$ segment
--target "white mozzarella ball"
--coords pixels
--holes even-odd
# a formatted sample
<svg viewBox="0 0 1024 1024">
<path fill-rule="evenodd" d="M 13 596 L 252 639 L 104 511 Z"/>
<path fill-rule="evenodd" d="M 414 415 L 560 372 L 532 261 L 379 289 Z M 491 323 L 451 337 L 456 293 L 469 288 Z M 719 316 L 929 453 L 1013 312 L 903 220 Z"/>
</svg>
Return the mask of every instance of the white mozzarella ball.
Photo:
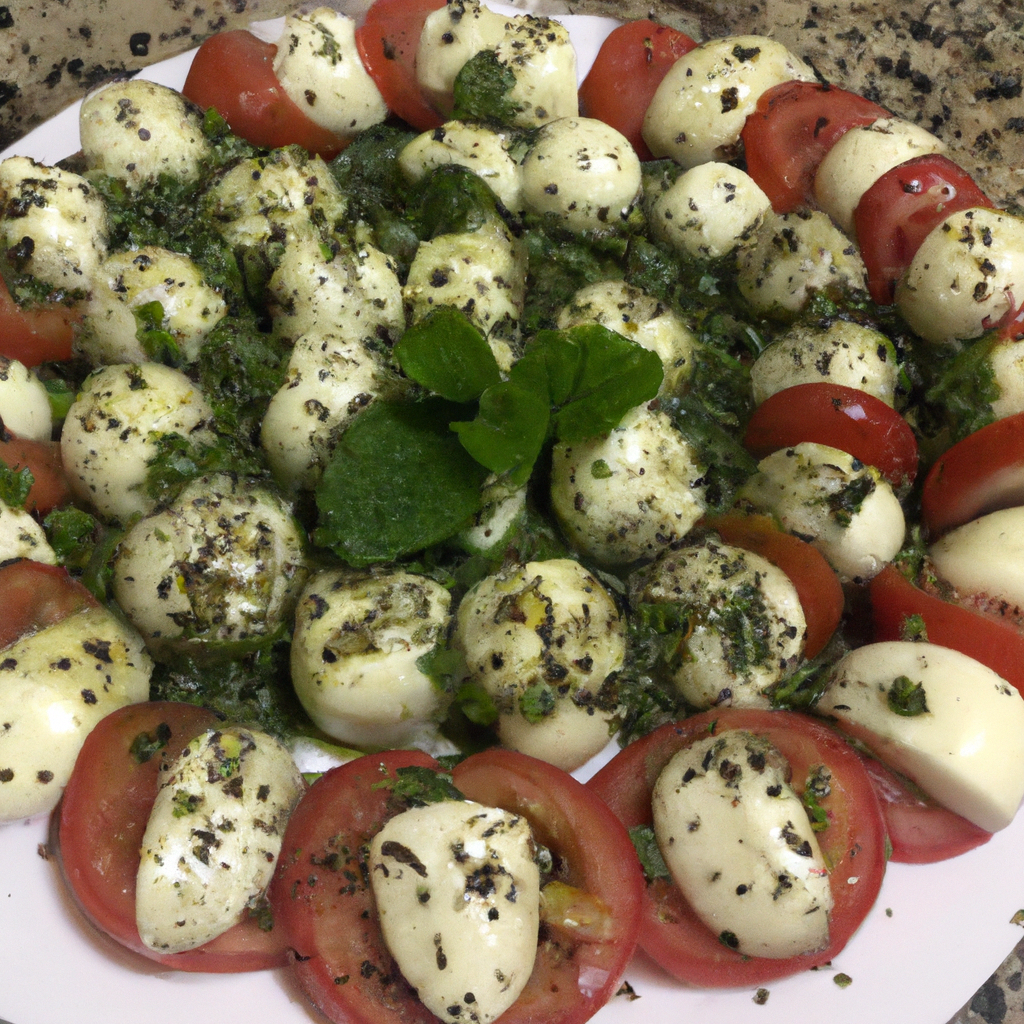
<svg viewBox="0 0 1024 1024">
<path fill-rule="evenodd" d="M 914 331 L 927 341 L 945 343 L 974 338 L 999 321 L 1010 309 L 1014 301 L 1010 297 L 1024 295 L 1024 219 L 1001 211 L 978 208 L 953 213 L 927 235 L 897 286 L 895 301 L 899 312 Z"/>
<path fill-rule="evenodd" d="M 5 430 L 21 438 L 40 441 L 50 441 L 53 425 L 48 393 L 43 382 L 20 361 L 0 355 L 0 422 Z"/>
<path fill-rule="evenodd" d="M 0 565 L 9 561 L 23 558 L 52 565 L 57 564 L 58 559 L 50 544 L 42 527 L 33 516 L 22 508 L 15 508 L 0 499 Z"/>
<path fill-rule="evenodd" d="M 459 121 L 450 121 L 439 128 L 421 134 L 404 147 L 398 158 L 399 166 L 410 181 L 418 181 L 435 168 L 453 164 L 465 167 L 486 182 L 502 204 L 510 211 L 518 213 L 523 211 L 522 173 L 519 165 L 509 153 L 510 138 L 507 133 Z"/>
<path fill-rule="evenodd" d="M 103 517 L 125 523 L 133 516 L 151 510 L 155 504 L 145 488 L 150 462 L 158 455 L 161 438 L 175 433 L 196 442 L 214 442 L 212 409 L 196 385 L 180 371 L 156 363 L 105 366 L 90 376 L 67 414 L 61 437 L 61 457 L 75 496 L 95 508 Z"/>
<path fill-rule="evenodd" d="M 53 810 L 67 782 L 84 739 L 103 717 L 123 706 L 148 700 L 152 663 L 136 631 L 104 607 L 90 607 L 67 617 L 55 624 L 20 638 L 0 652 L 0 800 L 0 821 L 12 821 Z"/>
<path fill-rule="evenodd" d="M 568 117 L 550 122 L 542 128 L 522 164 L 524 201 L 528 210 L 539 215 L 550 215 L 560 224 L 574 232 L 599 231 L 620 223 L 628 217 L 639 195 L 641 183 L 640 161 L 628 140 L 615 129 L 596 119 L 577 117 Z"/>
<path fill-rule="evenodd" d="M 873 578 L 901 549 L 905 533 L 905 520 L 899 502 L 890 486 L 873 467 L 869 467 L 845 452 L 823 445 L 807 442 L 771 454 L 759 462 L 758 469 L 739 492 L 740 499 L 778 517 L 784 529 L 817 547 L 842 579 L 860 583 Z"/>
<path fill-rule="evenodd" d="M 492 476 L 485 483 L 482 492 L 482 508 L 474 517 L 473 524 L 459 534 L 458 540 L 465 550 L 474 554 L 491 554 L 503 550 L 512 539 L 525 516 L 527 491 L 526 487 L 510 488 L 506 480 Z"/>
<path fill-rule="evenodd" d="M 710 542 L 667 552 L 640 573 L 631 586 L 641 604 L 676 604 L 688 626 L 677 660 L 667 666 L 669 677 L 681 696 L 693 707 L 727 706 L 768 708 L 771 704 L 764 690 L 790 673 L 800 661 L 806 636 L 806 620 L 795 586 L 786 574 L 761 556 L 730 545 Z"/>
<path fill-rule="evenodd" d="M 712 161 L 689 168 L 652 203 L 650 220 L 653 233 L 680 253 L 698 259 L 715 260 L 730 254 L 750 241 L 771 205 L 768 198 L 749 174 L 729 164 Z"/>
<path fill-rule="evenodd" d="M 440 717 L 447 703 L 443 690 L 418 666 L 419 659 L 431 652 L 447 633 L 450 597 L 448 591 L 430 578 L 399 571 L 376 574 L 327 570 L 312 576 L 298 601 L 291 653 L 291 676 L 296 693 L 315 724 L 334 739 L 357 746 L 398 747 L 409 743 Z"/>
<path fill-rule="evenodd" d="M 287 16 L 274 60 L 274 72 L 283 89 L 297 106 L 315 123 L 338 136 L 348 138 L 384 120 L 388 113 L 386 102 L 362 62 L 355 39 L 355 23 L 351 18 L 328 7 L 319 7 L 308 13 L 292 13 Z"/>
<path fill-rule="evenodd" d="M 647 109 L 643 124 L 643 137 L 655 157 L 670 157 L 686 168 L 715 160 L 728 161 L 738 155 L 741 135 L 747 116 L 753 112 L 762 93 L 773 86 L 789 80 L 814 81 L 813 70 L 776 41 L 762 36 L 732 36 L 709 41 L 695 48 L 677 60 L 659 85 Z"/>
<path fill-rule="evenodd" d="M 272 634 L 289 620 L 307 574 L 304 536 L 286 503 L 267 487 L 223 473 L 191 481 L 171 505 L 136 522 L 120 541 L 113 560 L 113 592 L 118 603 L 154 650 L 201 648 L 202 643 L 235 642 Z"/>
<path fill-rule="evenodd" d="M 585 286 L 577 292 L 559 314 L 556 326 L 561 329 L 592 323 L 600 324 L 657 354 L 662 362 L 664 374 L 661 392 L 672 392 L 691 375 L 693 365 L 693 355 L 696 339 L 690 329 L 676 313 L 652 296 L 622 280 L 607 280 Z"/>
<path fill-rule="evenodd" d="M 468 801 L 447 800 L 407 810 L 391 818 L 371 841 L 368 872 L 385 944 L 426 1009 L 446 1024 L 491 1024 L 516 1001 L 530 977 L 536 957 L 540 919 L 540 877 L 529 822 L 518 814 Z"/>
<path fill-rule="evenodd" d="M 0 162 L 0 243 L 7 252 L 7 257 L 18 270 L 28 273 L 56 289 L 88 290 L 95 272 L 105 255 L 108 233 L 107 211 L 103 200 L 86 178 L 71 172 L 45 166 L 25 157 L 15 156 Z"/>
<path fill-rule="evenodd" d="M 739 250 L 737 284 L 741 293 L 757 312 L 788 315 L 803 308 L 815 292 L 834 294 L 866 290 L 866 273 L 863 262 L 854 243 L 835 226 L 827 215 L 819 211 L 804 211 L 780 215 L 768 210 L 751 243 Z"/>
<path fill-rule="evenodd" d="M 163 953 L 176 953 L 202 946 L 244 919 L 248 907 L 265 892 L 277 863 L 288 818 L 306 786 L 287 749 L 275 737 L 237 725 L 202 732 L 159 771 L 157 793 L 142 840 L 136 883 L 136 922 L 141 940 L 150 949 Z"/>
<path fill-rule="evenodd" d="M 550 762 L 568 771 L 580 766 L 606 746 L 618 701 L 605 692 L 624 663 L 626 630 L 613 600 L 598 580 L 572 559 L 556 559 L 524 564 L 484 579 L 464 597 L 458 608 L 455 641 L 466 657 L 470 680 L 482 686 L 495 701 L 499 712 L 497 731 L 503 745 Z"/>
<path fill-rule="evenodd" d="M 825 327 L 798 326 L 791 329 L 762 351 L 751 368 L 751 381 L 755 403 L 759 404 L 775 393 L 800 384 L 819 382 L 829 382 L 867 392 L 893 407 L 900 372 L 891 340 L 879 332 L 851 321 L 837 320 Z"/>
<path fill-rule="evenodd" d="M 203 131 L 203 112 L 174 89 L 138 78 L 108 83 L 88 95 L 82 103 L 79 120 L 83 155 L 88 167 L 124 181 L 132 188 L 156 181 L 160 175 L 169 175 L 177 179 L 192 180 L 200 175 L 202 162 L 210 153 L 210 145 Z"/>
<path fill-rule="evenodd" d="M 743 731 L 727 731 L 697 742 L 675 754 L 658 777 L 651 797 L 655 834 L 670 874 L 699 918 L 723 942 L 743 955 L 781 959 L 825 949 L 829 941 L 829 917 L 833 904 L 828 868 L 801 799 L 788 782 L 789 765 L 767 740 Z"/>
<path fill-rule="evenodd" d="M 641 559 L 652 560 L 661 550 L 685 537 L 705 510 L 704 471 L 696 452 L 665 415 L 645 405 L 630 411 L 609 434 L 577 444 L 557 444 L 552 459 L 551 498 L 554 510 L 570 542 L 598 562 L 608 565 L 626 565 Z"/>
<path fill-rule="evenodd" d="M 85 307 L 85 320 L 77 341 L 78 351 L 94 364 L 144 362 L 151 358 L 139 342 L 136 311 L 152 303 L 159 303 L 163 311 L 160 329 L 169 333 L 178 347 L 184 362 L 195 362 L 207 335 L 227 313 L 227 306 L 217 291 L 206 283 L 200 268 L 187 257 L 156 245 L 111 254 L 98 268 L 91 295 Z"/>
<path fill-rule="evenodd" d="M 910 777 L 938 802 L 990 832 L 1004 828 L 1013 818 L 1024 795 L 1024 700 L 1018 691 L 986 666 L 957 651 L 926 643 L 896 641 L 872 644 L 850 652 L 834 666 L 827 689 L 816 706 L 816 712 L 836 718 L 843 730 L 851 733 L 883 761 Z"/>
<path fill-rule="evenodd" d="M 1024 342 L 1014 341 L 994 345 L 987 357 L 998 395 L 991 403 L 992 415 L 998 420 L 1024 411 Z"/>
<path fill-rule="evenodd" d="M 870 124 L 854 126 L 839 138 L 821 161 L 814 180 L 814 196 L 821 208 L 830 215 L 850 237 L 855 237 L 854 213 L 864 193 L 887 171 L 915 157 L 944 152 L 946 145 L 934 135 L 915 124 L 898 118 L 881 118 Z"/>
</svg>

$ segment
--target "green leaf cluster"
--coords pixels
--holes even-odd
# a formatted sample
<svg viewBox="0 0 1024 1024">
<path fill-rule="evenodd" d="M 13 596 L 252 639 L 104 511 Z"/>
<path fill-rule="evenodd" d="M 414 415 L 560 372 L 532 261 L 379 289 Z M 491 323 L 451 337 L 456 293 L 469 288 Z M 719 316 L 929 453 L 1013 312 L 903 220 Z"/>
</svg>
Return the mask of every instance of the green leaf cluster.
<svg viewBox="0 0 1024 1024">
<path fill-rule="evenodd" d="M 482 50 L 466 62 L 456 77 L 454 84 L 454 117 L 459 120 L 480 121 L 492 121 L 504 125 L 512 124 L 524 108 L 510 97 L 516 83 L 515 73 L 500 61 L 493 50 Z"/>
<path fill-rule="evenodd" d="M 16 470 L 0 460 L 0 500 L 9 507 L 13 509 L 24 509 L 29 493 L 34 482 L 34 475 L 27 466 Z"/>
</svg>

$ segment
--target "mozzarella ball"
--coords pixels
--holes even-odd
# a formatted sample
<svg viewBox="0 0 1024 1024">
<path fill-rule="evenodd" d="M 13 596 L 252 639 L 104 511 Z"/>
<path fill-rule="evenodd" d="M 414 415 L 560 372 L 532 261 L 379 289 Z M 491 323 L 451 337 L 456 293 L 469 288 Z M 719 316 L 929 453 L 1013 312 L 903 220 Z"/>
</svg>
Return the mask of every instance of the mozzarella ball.
<svg viewBox="0 0 1024 1024">
<path fill-rule="evenodd" d="M 364 67 L 355 39 L 355 23 L 351 18 L 328 7 L 319 7 L 308 13 L 292 13 L 287 16 L 274 60 L 274 72 L 283 89 L 310 120 L 340 137 L 349 138 L 387 118 L 388 107 L 374 81 Z"/>
<path fill-rule="evenodd" d="M 549 215 L 572 232 L 600 231 L 624 221 L 629 215 L 639 195 L 641 183 L 640 162 L 628 140 L 612 127 L 592 118 L 570 117 L 553 121 L 542 128 L 522 164 L 524 201 L 528 210 L 539 215 Z"/>
<path fill-rule="evenodd" d="M 753 112 L 762 93 L 773 86 L 789 80 L 814 81 L 813 70 L 777 42 L 764 36 L 734 36 L 713 40 L 698 46 L 677 60 L 659 85 L 647 109 L 643 124 L 643 137 L 654 156 L 671 158 L 686 168 L 714 160 L 729 161 L 739 154 L 741 133 L 747 117 Z"/>
<path fill-rule="evenodd" d="M 941 140 L 916 124 L 896 118 L 881 118 L 868 125 L 854 126 L 839 138 L 821 161 L 814 180 L 814 195 L 818 203 L 852 239 L 855 235 L 854 212 L 864 193 L 886 172 L 912 158 L 945 151 L 946 147 Z"/>
<path fill-rule="evenodd" d="M 771 705 L 765 689 L 792 672 L 801 659 L 806 636 L 806 620 L 795 586 L 783 571 L 759 555 L 729 545 L 710 542 L 667 552 L 637 574 L 630 587 L 635 601 L 644 604 L 668 604 L 676 606 L 687 625 L 678 654 L 666 668 L 669 679 L 687 703 L 697 709 L 719 706 L 767 708 Z"/>
<path fill-rule="evenodd" d="M 521 168 L 509 153 L 510 138 L 507 133 L 459 121 L 450 121 L 439 128 L 423 133 L 404 147 L 398 158 L 399 165 L 408 180 L 416 182 L 438 167 L 454 164 L 465 167 L 486 182 L 502 204 L 510 211 L 518 213 L 523 211 L 522 180 Z"/>
<path fill-rule="evenodd" d="M 102 517 L 126 523 L 132 516 L 150 511 L 156 503 L 145 491 L 150 461 L 158 455 L 160 439 L 177 433 L 195 442 L 214 442 L 212 409 L 195 384 L 179 371 L 159 364 L 150 364 L 113 365 L 99 369 L 87 379 L 67 415 L 61 437 L 61 457 L 75 496 L 96 509 Z"/>
<path fill-rule="evenodd" d="M 1024 219 L 996 210 L 973 208 L 952 214 L 927 235 L 897 286 L 895 301 L 899 312 L 914 331 L 928 342 L 944 343 L 975 338 L 1000 320 L 1024 292 Z"/>
<path fill-rule="evenodd" d="M 291 655 L 291 675 L 296 694 L 316 725 L 339 742 L 360 747 L 396 747 L 408 744 L 441 717 L 448 701 L 443 691 L 418 665 L 419 659 L 431 652 L 447 633 L 450 601 L 448 590 L 429 578 L 404 572 L 356 573 L 344 570 L 326 570 L 311 577 L 297 604 Z"/>
<path fill-rule="evenodd" d="M 177 179 L 192 180 L 200 175 L 202 162 L 210 155 L 210 145 L 203 131 L 203 112 L 174 89 L 138 78 L 108 83 L 88 95 L 82 103 L 79 120 L 83 155 L 89 168 L 120 179 L 133 188 L 156 181 L 160 175 L 169 175 Z"/>
<path fill-rule="evenodd" d="M 612 598 L 598 580 L 572 559 L 553 559 L 514 567 L 480 581 L 463 599 L 458 608 L 455 642 L 465 655 L 471 681 L 483 687 L 500 710 L 496 729 L 502 744 L 572 771 L 606 746 L 618 701 L 606 691 L 623 665 L 625 653 L 624 625 Z"/>
<path fill-rule="evenodd" d="M 693 351 L 697 341 L 692 332 L 672 310 L 650 295 L 622 280 L 609 280 L 588 285 L 579 290 L 559 314 L 557 324 L 559 330 L 591 323 L 600 324 L 657 354 L 662 361 L 664 376 L 661 392 L 673 392 L 690 376 L 693 366 Z"/>
<path fill-rule="evenodd" d="M 804 211 L 780 215 L 768 210 L 751 245 L 739 249 L 737 285 L 741 293 L 757 312 L 788 316 L 800 310 L 815 292 L 832 294 L 866 290 L 866 272 L 857 248 L 849 238 L 838 230 L 827 215 L 818 211 Z"/>
<path fill-rule="evenodd" d="M 666 414 L 643 405 L 631 411 L 611 433 L 574 445 L 558 443 L 552 455 L 551 502 L 569 542 L 598 562 L 611 566 L 627 565 L 638 560 L 651 560 L 663 549 L 687 536 L 705 509 L 704 470 L 694 449 L 673 425 Z"/>
<path fill-rule="evenodd" d="M 106 207 L 100 195 L 84 177 L 70 172 L 45 166 L 25 157 L 10 157 L 0 163 L 0 242 L 16 271 L 28 273 L 56 289 L 87 290 L 106 251 L 108 228 Z"/>
<path fill-rule="evenodd" d="M 48 391 L 40 379 L 19 361 L 0 355 L 0 422 L 5 430 L 21 438 L 40 441 L 50 441 L 53 427 Z"/>
<path fill-rule="evenodd" d="M 59 561 L 46 537 L 44 530 L 31 514 L 21 508 L 15 508 L 0 499 L 0 565 L 9 561 L 23 558 L 54 565 Z"/>
<path fill-rule="evenodd" d="M 767 196 L 747 173 L 729 164 L 712 161 L 692 167 L 656 198 L 651 208 L 650 221 L 654 235 L 684 255 L 698 259 L 713 260 L 726 256 L 750 241 L 771 205 Z"/>
<path fill-rule="evenodd" d="M 164 313 L 158 327 L 172 336 L 185 363 L 196 361 L 206 336 L 227 313 L 227 306 L 218 292 L 207 284 L 199 267 L 187 257 L 156 246 L 145 247 L 112 254 L 102 263 L 95 277 L 92 293 L 85 307 L 85 319 L 77 341 L 78 351 L 94 364 L 145 362 L 153 356 L 144 350 L 138 339 L 137 310 L 152 303 L 159 303 Z"/>
<path fill-rule="evenodd" d="M 997 397 L 991 403 L 992 413 L 995 419 L 1001 419 L 1024 411 L 1024 344 L 1020 341 L 995 344 L 988 354 L 988 361 L 998 393 Z"/>
<path fill-rule="evenodd" d="M 758 464 L 758 470 L 739 491 L 739 499 L 778 517 L 783 528 L 816 546 L 843 580 L 859 583 L 872 579 L 896 554 L 904 544 L 905 524 L 902 509 L 890 485 L 873 469 L 838 448 L 807 442 L 770 454 Z"/>
<path fill-rule="evenodd" d="M 136 522 L 120 541 L 113 560 L 113 592 L 119 605 L 143 635 L 150 649 L 160 654 L 171 649 L 201 649 L 203 643 L 232 642 L 271 635 L 290 618 L 307 573 L 304 536 L 286 503 L 267 487 L 227 474 L 219 474 L 191 481 L 171 505 Z"/>
<path fill-rule="evenodd" d="M 525 517 L 527 492 L 526 487 L 510 488 L 506 480 L 491 475 L 482 489 L 482 508 L 474 517 L 473 523 L 458 535 L 459 544 L 471 554 L 493 554 L 502 551 L 511 541 Z"/>
<path fill-rule="evenodd" d="M 864 391 L 893 407 L 899 372 L 895 350 L 890 340 L 879 332 L 850 321 L 837 320 L 825 327 L 798 326 L 791 329 L 762 351 L 751 368 L 751 381 L 755 403 L 759 404 L 775 393 L 800 384 L 816 382 L 828 382 Z"/>
</svg>

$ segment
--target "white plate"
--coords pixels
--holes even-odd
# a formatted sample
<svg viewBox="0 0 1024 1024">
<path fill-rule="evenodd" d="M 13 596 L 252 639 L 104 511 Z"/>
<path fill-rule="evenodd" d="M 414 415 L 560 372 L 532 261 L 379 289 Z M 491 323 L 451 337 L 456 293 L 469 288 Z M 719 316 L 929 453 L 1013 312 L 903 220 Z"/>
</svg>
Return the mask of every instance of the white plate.
<svg viewBox="0 0 1024 1024">
<path fill-rule="evenodd" d="M 638 954 L 625 973 L 639 1000 L 617 997 L 594 1018 L 595 1024 L 646 1024 L 651 1021 L 720 1021 L 726 1024 L 791 1024 L 795 1020 L 823 1020 L 839 1024 L 945 1024 L 1000 964 L 1022 935 L 1010 918 L 1024 906 L 1024 813 L 985 846 L 952 861 L 929 866 L 890 865 L 877 906 L 831 967 L 770 984 L 766 1005 L 753 1003 L 754 990 L 714 991 L 683 989 Z M 132 1024 L 154 1017 L 169 1024 L 223 1018 L 297 1024 L 321 1021 L 282 971 L 250 975 L 196 975 L 171 972 L 126 952 L 87 925 L 65 892 L 54 864 L 43 858 L 48 822 L 37 820 L 0 826 L 0 1018 L 15 1024 Z M 0 157 L 20 153 L 50 164 L 78 148 L 77 105 L 28 134 Z M 564 19 L 577 43 L 582 75 L 614 21 L 571 16 Z M 141 76 L 179 88 L 185 80 L 191 53 L 149 67 Z M 832 981 L 838 971 L 852 977 L 852 985 L 842 989 Z"/>
</svg>

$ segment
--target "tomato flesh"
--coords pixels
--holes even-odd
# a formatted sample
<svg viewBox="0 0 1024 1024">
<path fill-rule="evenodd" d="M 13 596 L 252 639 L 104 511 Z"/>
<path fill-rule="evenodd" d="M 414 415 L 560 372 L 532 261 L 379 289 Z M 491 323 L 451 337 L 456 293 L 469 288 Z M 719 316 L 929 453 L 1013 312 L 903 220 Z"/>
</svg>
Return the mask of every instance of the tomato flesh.
<svg viewBox="0 0 1024 1024">
<path fill-rule="evenodd" d="M 82 584 L 72 578 L 65 568 L 24 559 L 0 567 L 0 650 L 6 648 L 23 636 L 39 632 L 86 608 L 99 607 L 99 602 Z"/>
<path fill-rule="evenodd" d="M 917 441 L 910 426 L 898 412 L 876 397 L 857 389 L 826 382 L 811 382 L 787 388 L 769 397 L 755 411 L 748 424 L 743 441 L 744 445 L 758 460 L 779 449 L 791 447 L 802 442 L 813 442 L 837 448 L 874 467 L 896 488 L 911 484 L 916 476 L 918 465 Z"/>
<path fill-rule="evenodd" d="M 830 961 L 841 951 L 870 909 L 879 893 L 885 864 L 885 834 L 877 799 L 863 764 L 850 746 L 827 726 L 804 715 L 780 711 L 719 709 L 663 726 L 623 750 L 587 783 L 604 800 L 628 828 L 652 824 L 651 791 L 663 768 L 677 751 L 721 730 L 743 729 L 768 738 L 789 761 L 796 790 L 810 768 L 824 763 L 832 772 L 831 793 L 822 803 L 830 825 L 817 837 L 831 869 L 834 906 L 830 922 L 830 944 L 825 950 L 781 960 L 745 956 L 723 945 L 712 931 L 701 922 L 673 882 L 664 878 L 648 883 L 644 897 L 644 917 L 639 946 L 675 978 L 701 987 L 731 987 L 763 984 Z"/>
<path fill-rule="evenodd" d="M 0 461 L 13 471 L 27 469 L 32 473 L 33 482 L 26 501 L 25 510 L 45 515 L 54 508 L 62 506 L 70 502 L 72 495 L 69 481 L 63 469 L 60 447 L 58 443 L 19 438 L 12 433 L 0 431 Z"/>
<path fill-rule="evenodd" d="M 606 39 L 579 91 L 580 114 L 601 120 L 617 130 L 627 138 L 642 161 L 654 158 L 641 135 L 645 112 L 660 83 L 674 63 L 698 44 L 691 37 L 668 26 L 643 19 L 626 23 L 613 30 Z"/>
<path fill-rule="evenodd" d="M 81 319 L 79 315 L 59 304 L 41 307 L 22 308 L 15 302 L 2 278 L 0 278 L 0 356 L 19 361 L 29 368 L 48 361 L 64 361 L 71 358 L 76 327 Z"/>
</svg>

